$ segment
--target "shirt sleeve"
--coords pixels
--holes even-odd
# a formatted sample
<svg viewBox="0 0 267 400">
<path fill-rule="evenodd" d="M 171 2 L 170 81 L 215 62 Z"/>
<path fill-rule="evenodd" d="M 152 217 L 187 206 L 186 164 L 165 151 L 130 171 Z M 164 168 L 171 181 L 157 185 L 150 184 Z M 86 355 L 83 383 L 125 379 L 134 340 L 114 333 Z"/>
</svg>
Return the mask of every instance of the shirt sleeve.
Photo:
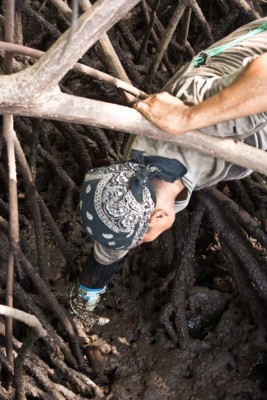
<svg viewBox="0 0 267 400">
<path fill-rule="evenodd" d="M 128 250 L 120 250 L 107 248 L 103 246 L 99 243 L 95 241 L 94 244 L 94 253 L 93 253 L 95 258 L 100 264 L 104 265 L 108 265 L 118 261 L 124 257 L 128 252 Z"/>
</svg>

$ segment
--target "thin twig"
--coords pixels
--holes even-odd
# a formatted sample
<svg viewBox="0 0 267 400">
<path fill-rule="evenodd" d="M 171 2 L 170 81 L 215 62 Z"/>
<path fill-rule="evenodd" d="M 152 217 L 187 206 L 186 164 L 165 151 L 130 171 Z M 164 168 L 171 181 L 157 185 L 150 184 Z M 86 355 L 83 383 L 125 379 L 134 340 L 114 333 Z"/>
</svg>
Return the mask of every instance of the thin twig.
<svg viewBox="0 0 267 400">
<path fill-rule="evenodd" d="M 188 6 L 185 10 L 182 22 L 182 30 L 180 35 L 179 40 L 180 45 L 185 46 L 188 41 L 188 36 L 190 23 L 191 19 L 192 9 L 189 7 Z"/>
<path fill-rule="evenodd" d="M 38 258 L 38 263 L 40 274 L 47 284 L 48 284 L 47 259 L 45 250 L 44 245 L 45 240 L 43 230 L 40 210 L 37 193 L 35 189 L 33 178 L 27 163 L 26 158 L 21 147 L 17 137 L 14 138 L 15 148 L 16 154 L 25 176 L 26 190 L 30 200 L 31 204 L 31 208 L 32 216 L 34 224 L 35 236 Z"/>
<path fill-rule="evenodd" d="M 164 64 L 168 71 L 170 75 L 173 75 L 175 71 L 174 67 L 169 60 L 167 52 L 166 51 L 163 55 L 163 60 Z M 157 27 L 157 31 L 158 31 L 160 36 L 163 36 L 165 30 L 159 19 L 158 19 L 156 13 L 155 15 L 154 26 Z M 151 35 L 155 44 L 157 51 L 159 51 L 160 47 L 160 41 L 156 32 L 156 28 L 155 30 L 153 26 L 151 30 Z M 142 4 L 145 17 L 147 24 L 149 24 L 150 18 L 149 11 L 149 7 L 147 3 L 143 1 Z M 173 42 L 174 46 L 177 43 Z"/>
<path fill-rule="evenodd" d="M 253 9 L 252 8 L 250 4 L 245 0 L 233 0 L 232 3 L 234 4 L 244 12 L 248 15 L 253 19 L 257 19 L 262 17 L 261 16 L 258 12 Z"/>
<path fill-rule="evenodd" d="M 29 187 L 32 192 L 34 192 L 33 196 L 37 198 L 41 209 L 42 215 L 58 244 L 67 262 L 67 270 L 69 269 L 72 262 L 72 256 L 69 250 L 64 238 L 47 207 L 43 200 L 38 193 L 35 186 L 32 178 L 30 169 L 27 162 L 26 158 L 20 144 L 16 137 L 15 146 L 17 158 L 20 164 L 21 170 L 25 181 L 27 186 Z"/>
<path fill-rule="evenodd" d="M 84 363 L 79 346 L 79 341 L 69 318 L 63 308 L 62 308 L 54 297 L 52 293 L 45 283 L 41 278 L 36 272 L 34 268 L 22 252 L 20 250 L 20 261 L 33 283 L 41 295 L 45 298 L 51 309 L 55 314 L 65 329 L 70 338 L 70 340 L 74 350 L 74 353 L 79 364 L 82 365 Z"/>
<path fill-rule="evenodd" d="M 179 2 L 166 29 L 165 34 L 160 44 L 160 49 L 157 55 L 149 69 L 146 79 L 149 84 L 151 82 L 161 62 L 163 55 L 167 48 L 170 42 L 176 28 L 183 14 L 186 7 L 183 2 Z"/>
<path fill-rule="evenodd" d="M 14 144 L 13 115 L 3 116 L 3 132 L 7 147 L 8 164 L 9 172 L 9 185 L 10 229 L 10 234 L 11 246 L 9 252 L 7 268 L 6 295 L 6 302 L 7 306 L 13 307 L 13 292 L 14 270 L 14 264 L 16 255 L 16 251 L 19 241 L 19 232 L 18 209 L 17 189 L 16 168 Z M 14 31 L 15 9 L 15 0 L 11 0 L 6 4 L 5 17 L 5 40 L 12 42 L 14 41 Z M 13 323 L 11 318 L 6 318 L 6 335 L 7 357 L 9 362 L 13 365 L 13 347 L 12 343 L 13 329 Z M 5 53 L 4 62 L 4 70 L 6 74 L 12 74 L 12 55 Z"/>
<path fill-rule="evenodd" d="M 114 86 L 119 89 L 121 89 L 141 99 L 145 99 L 148 95 L 144 92 L 131 85 L 131 84 L 120 79 L 114 77 L 108 74 L 85 65 L 84 64 L 76 63 L 73 67 L 74 70 L 82 74 L 85 74 L 91 77 L 99 80 L 104 81 Z M 25 46 L 4 42 L 0 41 L 0 48 L 8 52 L 22 54 L 38 59 L 42 57 L 45 53 L 42 51 L 30 48 Z"/>
<path fill-rule="evenodd" d="M 53 350 L 59 358 L 65 358 L 68 364 L 74 368 L 78 368 L 78 365 L 69 348 L 63 340 L 57 333 L 54 328 L 49 321 L 49 316 L 45 314 L 35 300 L 36 300 L 36 295 L 29 295 L 18 282 L 14 282 L 14 294 L 17 303 L 20 308 L 25 311 L 38 317 L 40 322 L 49 335 L 46 339 L 46 345 L 49 349 L 53 348 Z M 39 301 L 40 296 L 38 296 Z"/>
<path fill-rule="evenodd" d="M 16 400 L 26 400 L 25 392 L 24 388 L 23 369 L 24 362 L 29 351 L 34 342 L 40 337 L 47 337 L 47 332 L 43 328 L 41 324 L 38 319 L 34 316 L 17 309 L 8 306 L 0 305 L 0 314 L 14 318 L 24 323 L 32 329 L 32 330 L 28 335 L 19 352 L 15 361 L 14 371 L 14 375 L 16 378 L 14 382 L 16 390 Z"/>
<path fill-rule="evenodd" d="M 154 0 L 154 3 L 151 12 L 149 24 L 147 27 L 143 40 L 140 47 L 138 57 L 138 61 L 141 62 L 144 54 L 146 52 L 147 42 L 150 34 L 152 30 L 155 19 L 157 9 L 160 2 L 160 0 Z"/>
<path fill-rule="evenodd" d="M 186 5 L 190 7 L 191 7 L 199 21 L 202 26 L 203 31 L 208 40 L 208 44 L 212 44 L 214 41 L 212 33 L 209 25 L 205 17 L 204 17 L 203 13 L 196 0 L 183 0 Z"/>
</svg>

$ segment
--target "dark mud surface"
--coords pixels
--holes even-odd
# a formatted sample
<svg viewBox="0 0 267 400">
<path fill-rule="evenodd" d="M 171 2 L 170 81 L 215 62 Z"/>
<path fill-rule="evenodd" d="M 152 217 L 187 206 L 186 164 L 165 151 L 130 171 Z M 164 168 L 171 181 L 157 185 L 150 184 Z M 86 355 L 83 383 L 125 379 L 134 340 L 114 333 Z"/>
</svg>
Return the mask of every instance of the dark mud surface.
<svg viewBox="0 0 267 400">
<path fill-rule="evenodd" d="M 195 210 L 202 197 L 193 197 L 188 209 L 177 215 L 174 226 L 154 242 L 131 251 L 125 260 L 120 263 L 116 276 L 110 282 L 92 318 L 83 323 L 69 312 L 69 293 L 92 247 L 92 243 L 81 230 L 78 211 L 79 195 L 78 189 L 88 168 L 109 164 L 121 159 L 127 138 L 124 134 L 92 128 L 16 117 L 15 128 L 27 157 L 31 162 L 35 157 L 36 187 L 64 237 L 71 255 L 67 262 L 49 227 L 44 222 L 45 248 L 48 264 L 49 288 L 76 327 L 75 338 L 80 343 L 83 365 L 74 363 L 68 351 L 75 355 L 74 347 L 60 319 L 20 264 L 16 271 L 14 293 L 14 306 L 37 316 L 44 326 L 55 331 L 64 354 L 54 355 L 42 341 L 38 341 L 28 356 L 24 371 L 28 387 L 26 400 L 61 399 L 77 400 L 98 398 L 90 388 L 89 377 L 101 390 L 102 398 L 113 400 L 267 400 L 267 358 L 266 305 L 259 293 L 260 281 L 250 281 L 250 266 L 246 261 L 252 255 L 266 276 L 266 249 L 263 243 L 250 234 L 250 226 L 235 219 L 230 229 L 240 238 L 233 252 L 212 225 L 211 220 L 217 220 L 217 209 L 205 211 L 195 242 L 189 232 L 196 215 Z M 153 41 L 149 41 L 144 59 L 138 63 L 136 46 L 140 46 L 144 32 L 144 9 L 140 8 L 130 14 L 124 23 L 109 33 L 115 47 L 129 76 L 135 85 L 145 90 L 142 83 L 152 57 L 156 51 Z M 235 1 L 199 2 L 215 40 L 254 18 L 256 9 L 266 16 L 265 1 L 249 1 L 251 9 L 244 8 L 243 2 Z M 250 213 L 261 228 L 267 230 L 266 179 L 255 175 L 240 184 L 221 184 L 219 189 Z M 110 85 L 70 72 L 61 86 L 76 94 L 116 103 L 123 103 L 119 93 Z M 22 250 L 36 268 L 38 264 L 35 237 L 25 183 L 18 168 L 19 206 Z M 3 154 L 0 167 L 0 225 L 1 303 L 4 303 L 5 275 L 9 245 L 6 233 L 8 190 L 6 158 Z M 24 18 L 24 42 L 45 51 L 56 38 L 52 33 L 26 12 L 21 5 Z M 170 76 L 168 65 L 174 69 L 190 58 L 190 52 L 178 45 L 178 32 L 168 49 L 168 59 L 157 73 L 151 90 L 159 90 Z M 209 32 L 193 14 L 188 39 L 195 51 L 205 48 L 210 41 Z M 47 3 L 39 13 L 63 32 L 68 26 Z M 89 54 L 90 64 L 111 73 L 103 61 L 105 57 L 97 45 Z M 174 8 L 174 1 L 162 1 L 158 12 L 165 28 Z M 19 323 L 14 324 L 14 337 L 21 343 L 25 340 L 26 328 Z M 0 340 L 1 354 L 5 354 L 4 325 L 0 323 Z M 41 10 L 41 1 L 30 2 L 34 10 Z M 225 220 L 230 220 L 226 207 L 221 209 Z M 164 29 L 156 25 L 155 30 L 159 37 Z M 1 384 L 6 385 L 5 376 L 1 368 Z M 126 28 L 132 31 L 135 41 L 131 40 Z M 85 147 L 87 157 L 83 155 L 81 141 Z M 82 376 L 77 381 L 77 370 Z M 63 359 L 69 369 L 62 366 Z M 16 352 L 20 345 L 15 341 Z M 222 225 L 225 231 L 230 227 Z"/>
<path fill-rule="evenodd" d="M 209 257 L 200 253 L 192 262 L 193 277 L 188 293 L 186 303 L 187 324 L 190 337 L 188 342 L 181 345 L 174 345 L 161 321 L 163 311 L 170 301 L 171 286 L 163 288 L 167 274 L 179 263 L 179 259 L 173 259 L 170 266 L 162 257 L 162 251 L 168 251 L 168 234 L 161 239 L 141 251 L 134 254 L 122 263 L 116 276 L 109 285 L 100 305 L 95 313 L 111 320 L 103 326 L 96 325 L 85 330 L 90 340 L 86 353 L 96 375 L 96 381 L 107 386 L 110 398 L 118 400 L 133 400 L 142 399 L 146 400 L 175 399 L 187 400 L 192 399 L 202 400 L 237 399 L 267 399 L 267 379 L 266 372 L 267 366 L 266 333 L 257 327 L 245 305 L 240 299 L 227 264 L 220 262 L 220 252 L 216 246 L 211 246 Z"/>
<path fill-rule="evenodd" d="M 246 302 L 241 298 L 237 289 L 231 266 L 223 253 L 217 236 L 213 234 L 207 220 L 201 224 L 194 254 L 187 263 L 190 280 L 186 285 L 185 303 L 181 304 L 181 308 L 185 308 L 185 322 L 189 337 L 180 336 L 175 323 L 175 309 L 171 312 L 168 321 L 176 333 L 177 338 L 170 337 L 163 315 L 173 302 L 174 281 L 182 258 L 186 231 L 194 206 L 190 207 L 177 216 L 173 227 L 154 242 L 133 250 L 120 264 L 116 275 L 111 281 L 94 315 L 104 318 L 104 325 L 88 321 L 84 323 L 70 314 L 84 343 L 83 354 L 92 369 L 90 376 L 105 392 L 108 400 L 155 400 L 168 399 L 172 400 L 267 399 L 267 359 L 266 330 L 254 320 Z M 77 195 L 68 200 L 56 187 L 57 178 L 47 177 L 43 174 L 37 185 L 44 190 L 43 194 L 72 252 L 73 262 L 69 276 L 65 275 L 66 262 L 48 230 L 46 230 L 46 241 L 51 291 L 69 314 L 69 293 L 77 275 L 92 248 L 92 243 L 82 231 L 79 220 Z M 22 229 L 23 238 L 28 245 L 26 251 L 33 260 L 36 256 L 31 225 L 28 221 Z M 68 152 L 62 151 L 64 144 L 58 135 L 56 144 L 61 150 L 61 162 L 65 169 L 67 163 L 72 165 L 71 171 L 75 177 L 75 161 Z M 262 259 L 266 259 L 266 251 L 255 241 L 251 240 L 253 246 L 261 249 Z M 27 212 L 23 201 L 21 207 L 22 214 Z M 74 203 L 70 212 L 69 203 Z"/>
</svg>

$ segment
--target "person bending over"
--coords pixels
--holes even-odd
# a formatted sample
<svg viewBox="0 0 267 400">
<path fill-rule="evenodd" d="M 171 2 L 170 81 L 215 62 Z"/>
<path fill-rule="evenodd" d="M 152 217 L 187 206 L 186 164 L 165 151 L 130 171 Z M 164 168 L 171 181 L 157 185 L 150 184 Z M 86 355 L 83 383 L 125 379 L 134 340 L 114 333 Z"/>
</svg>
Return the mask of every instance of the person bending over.
<svg viewBox="0 0 267 400">
<path fill-rule="evenodd" d="M 70 304 L 73 311 L 85 320 L 88 316 L 86 311 L 93 311 L 109 280 L 115 272 L 119 260 L 126 255 L 129 250 L 142 243 L 154 240 L 163 232 L 171 227 L 175 218 L 175 214 L 186 207 L 193 191 L 207 186 L 214 185 L 223 180 L 240 179 L 249 175 L 252 171 L 226 161 L 199 153 L 195 150 L 182 148 L 176 144 L 139 136 L 134 138 L 128 148 L 127 161 L 106 167 L 93 169 L 87 172 L 82 189 L 81 204 L 81 217 L 83 226 L 94 241 L 94 248 L 87 260 L 70 296 Z M 267 150 L 267 17 L 245 25 L 197 56 L 189 63 L 182 67 L 167 84 L 161 93 L 149 96 L 146 100 L 136 103 L 135 108 L 158 127 L 176 136 L 197 129 L 206 134 L 222 137 L 232 137 L 254 147 Z M 198 59 L 202 59 L 200 67 Z"/>
</svg>

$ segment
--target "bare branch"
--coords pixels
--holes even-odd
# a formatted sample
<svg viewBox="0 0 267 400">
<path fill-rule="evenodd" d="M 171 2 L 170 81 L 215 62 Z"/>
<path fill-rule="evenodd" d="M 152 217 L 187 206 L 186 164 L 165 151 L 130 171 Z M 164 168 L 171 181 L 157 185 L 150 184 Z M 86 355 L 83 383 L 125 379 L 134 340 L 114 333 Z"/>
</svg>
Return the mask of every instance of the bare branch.
<svg viewBox="0 0 267 400">
<path fill-rule="evenodd" d="M 131 83 L 114 49 L 112 44 L 109 39 L 108 35 L 105 33 L 99 40 L 100 45 L 104 53 L 106 61 L 113 75 L 121 79 L 131 85 Z M 53 5 L 60 9 L 69 20 L 73 14 L 72 10 L 61 0 L 52 0 Z M 80 5 L 84 12 L 90 10 L 92 6 L 91 2 L 88 0 L 81 0 Z M 125 94 L 125 98 L 127 103 L 133 101 L 132 96 Z"/>
<path fill-rule="evenodd" d="M 34 330 L 37 337 L 43 337 L 47 336 L 47 333 L 43 328 L 41 324 L 38 319 L 34 316 L 17 309 L 3 305 L 0 305 L 0 314 L 14 318 L 24 323 Z"/>
<path fill-rule="evenodd" d="M 154 76 L 159 66 L 162 59 L 163 55 L 169 44 L 171 40 L 175 30 L 176 29 L 179 22 L 183 15 L 186 8 L 185 4 L 183 2 L 179 2 L 178 6 L 177 6 L 169 23 L 164 36 L 161 41 L 160 46 L 160 50 L 156 56 L 149 70 L 148 75 L 149 75 L 148 80 L 150 83 Z"/>
<path fill-rule="evenodd" d="M 7 267 L 6 290 L 6 302 L 7 306 L 13 307 L 13 295 L 14 273 L 14 266 L 16 254 L 16 249 L 19 242 L 19 225 L 17 191 L 16 165 L 15 158 L 13 120 L 13 115 L 4 116 L 3 121 L 3 135 L 6 142 L 8 162 L 9 186 L 9 202 L 10 224 L 10 236 L 11 244 L 9 252 Z M 6 4 L 5 17 L 5 39 L 11 42 L 14 42 L 14 26 L 15 4 L 14 0 L 13 0 Z M 12 343 L 13 327 L 13 322 L 11 318 L 6 318 L 6 348 L 8 361 L 13 365 L 13 347 Z M 7 74 L 11 74 L 12 70 L 12 64 L 13 60 L 11 54 L 5 53 L 4 60 L 4 72 Z"/>
<path fill-rule="evenodd" d="M 118 0 L 115 5 L 105 0 L 100 0 L 85 13 L 79 20 L 78 27 L 68 48 L 60 60 L 58 58 L 66 41 L 67 34 L 63 35 L 49 51 L 32 67 L 19 73 L 11 75 L 8 79 L 0 76 L 0 100 L 2 100 L 2 114 L 13 113 L 19 115 L 39 117 L 78 123 L 112 129 L 135 134 L 144 135 L 160 140 L 175 142 L 181 146 L 191 148 L 214 157 L 218 157 L 242 166 L 265 174 L 267 169 L 267 160 L 264 152 L 234 141 L 230 139 L 222 139 L 206 136 L 198 132 L 191 132 L 178 138 L 168 135 L 155 127 L 134 110 L 120 106 L 76 97 L 60 93 L 55 85 L 80 55 L 98 39 L 101 35 L 131 8 L 126 0 Z M 138 0 L 134 0 L 132 6 L 138 3 Z M 37 100 L 39 104 L 35 105 Z M 124 118 L 120 118 L 122 114 Z"/>
<path fill-rule="evenodd" d="M 0 103 L 11 102 L 15 104 L 21 104 L 22 102 L 37 101 L 43 93 L 53 89 L 56 90 L 56 86 L 59 82 L 81 56 L 107 31 L 133 7 L 141 0 L 117 0 L 115 3 L 108 0 L 98 0 L 86 13 L 81 16 L 77 22 L 77 29 L 73 33 L 71 41 L 62 55 L 62 51 L 69 37 L 69 30 L 65 32 L 45 54 L 45 55 L 32 66 L 21 72 L 11 75 L 8 81 L 4 77 L 0 77 L 0 85 L 1 89 L 0 96 Z"/>
<path fill-rule="evenodd" d="M 129 83 L 120 79 L 114 77 L 108 74 L 85 65 L 84 64 L 76 63 L 73 67 L 74 70 L 80 73 L 88 75 L 98 80 L 102 80 L 113 85 L 119 89 L 121 89 L 141 99 L 145 99 L 148 95 L 144 92 L 133 86 Z M 39 50 L 30 48 L 25 46 L 0 41 L 0 48 L 8 52 L 23 54 L 32 57 L 37 58 L 37 59 L 44 55 L 45 53 Z"/>
<path fill-rule="evenodd" d="M 72 11 L 70 7 L 62 0 L 50 0 L 51 3 L 60 10 L 61 13 L 65 15 L 68 19 L 71 19 L 72 15 Z"/>
<path fill-rule="evenodd" d="M 30 107 L 2 108 L 2 113 L 11 113 L 19 115 L 40 117 L 44 118 L 71 122 L 116 130 L 121 132 L 132 133 L 136 135 L 142 135 L 150 137 L 154 139 L 176 143 L 183 147 L 190 148 L 213 157 L 220 158 L 252 170 L 257 171 L 265 175 L 267 170 L 267 156 L 266 152 L 232 139 L 224 139 L 204 134 L 199 131 L 189 132 L 183 135 L 177 136 L 170 135 L 156 127 L 135 110 L 130 108 L 114 104 L 102 102 L 61 93 L 60 95 L 53 97 L 39 105 Z"/>
</svg>

